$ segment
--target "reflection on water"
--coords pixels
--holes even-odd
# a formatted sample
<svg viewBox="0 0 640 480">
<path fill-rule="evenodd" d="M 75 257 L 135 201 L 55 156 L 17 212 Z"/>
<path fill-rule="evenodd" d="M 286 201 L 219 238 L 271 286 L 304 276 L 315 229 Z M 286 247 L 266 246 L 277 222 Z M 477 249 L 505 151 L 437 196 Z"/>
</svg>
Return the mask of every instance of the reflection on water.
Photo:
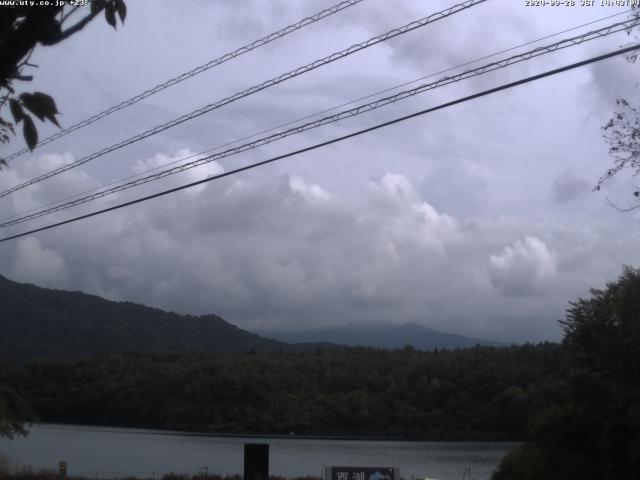
<svg viewBox="0 0 640 480">
<path fill-rule="evenodd" d="M 427 477 L 442 480 L 460 480 L 466 467 L 471 469 L 472 477 L 478 480 L 488 479 L 499 461 L 514 444 L 503 442 L 420 442 L 282 439 L 214 437 L 173 432 L 44 424 L 33 428 L 29 437 L 12 440 L 0 439 L 0 454 L 4 456 L 16 467 L 28 465 L 38 468 L 56 469 L 58 461 L 65 460 L 69 463 L 69 475 L 81 475 L 93 478 L 105 478 L 128 475 L 151 478 L 160 474 L 173 472 L 194 474 L 207 465 L 209 473 L 228 474 L 243 474 L 243 443 L 268 443 L 270 447 L 270 474 L 290 477 L 310 475 L 321 476 L 325 465 L 384 466 L 398 466 L 402 478 Z"/>
</svg>

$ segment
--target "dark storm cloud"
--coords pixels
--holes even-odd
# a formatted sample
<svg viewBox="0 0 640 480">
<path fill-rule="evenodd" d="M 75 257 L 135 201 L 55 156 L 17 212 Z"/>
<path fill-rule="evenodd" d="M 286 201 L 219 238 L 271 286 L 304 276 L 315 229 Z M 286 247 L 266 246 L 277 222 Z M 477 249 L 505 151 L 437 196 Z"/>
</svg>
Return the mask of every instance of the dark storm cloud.
<svg viewBox="0 0 640 480">
<path fill-rule="evenodd" d="M 589 192 L 592 187 L 588 181 L 576 177 L 569 172 L 564 172 L 563 174 L 556 178 L 552 185 L 552 195 L 554 200 L 558 202 L 569 202 L 576 199 L 582 195 Z"/>
<path fill-rule="evenodd" d="M 638 239 L 632 218 L 622 219 L 603 206 L 601 197 L 584 190 L 609 162 L 601 137 L 602 100 L 626 87 L 618 80 L 628 66 L 622 61 L 576 72 L 446 110 L 269 167 L 78 224 L 0 246 L 0 274 L 56 288 L 76 289 L 187 313 L 216 313 L 244 327 L 307 327 L 370 321 L 398 323 L 414 321 L 447 331 L 506 340 L 558 338 L 557 323 L 569 301 L 619 274 L 621 264 L 634 262 Z M 515 3 L 496 1 L 365 52 L 217 111 L 71 172 L 2 200 L 2 215 L 8 215 L 259 131 L 500 49 L 607 14 L 603 11 L 559 13 L 525 10 Z M 62 46 L 38 53 L 39 70 L 33 88 L 54 93 L 66 125 L 331 4 L 256 1 L 239 4 L 229 2 L 143 3 L 130 8 L 126 27 L 116 32 L 99 22 Z M 24 158 L 0 174 L 0 187 L 6 188 L 104 146 L 349 45 L 447 6 L 449 2 L 402 2 L 390 9 L 388 2 L 368 0 L 342 14 L 175 87 Z M 379 122 L 591 53 L 586 47 L 441 91 L 434 91 L 380 111 L 182 174 L 145 188 L 148 193 L 227 170 L 243 162 L 262 159 Z M 142 192 L 129 192 L 98 202 L 99 207 L 139 196 Z"/>
<path fill-rule="evenodd" d="M 517 221 L 463 222 L 432 207 L 405 175 L 388 174 L 369 183 L 360 199 L 351 199 L 297 176 L 282 176 L 265 181 L 249 177 L 226 181 L 37 237 L 30 237 L 4 247 L 2 271 L 14 278 L 60 288 L 78 288 L 116 299 L 127 299 L 187 313 L 217 313 L 245 327 L 305 327 L 371 321 L 403 322 L 418 321 L 445 330 L 490 335 L 499 339 L 540 338 L 540 329 L 556 336 L 555 318 L 581 284 L 574 274 L 578 265 L 564 271 L 557 266 L 557 258 L 571 253 L 571 247 L 558 242 L 558 250 L 526 232 L 545 228 Z M 151 166 L 168 159 L 157 156 L 145 163 Z M 600 242 L 588 246 L 590 252 L 599 250 Z M 538 317 L 538 323 L 529 322 L 533 311 Z M 76 174 L 76 183 L 90 182 Z M 220 167 L 210 166 L 208 172 L 215 173 Z M 206 172 L 193 172 L 194 179 Z"/>
</svg>

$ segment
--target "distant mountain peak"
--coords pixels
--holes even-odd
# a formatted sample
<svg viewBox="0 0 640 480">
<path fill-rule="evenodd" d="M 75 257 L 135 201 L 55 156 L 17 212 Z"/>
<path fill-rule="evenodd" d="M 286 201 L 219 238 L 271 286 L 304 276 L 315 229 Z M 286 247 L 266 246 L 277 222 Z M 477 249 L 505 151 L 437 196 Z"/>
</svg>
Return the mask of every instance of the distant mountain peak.
<svg viewBox="0 0 640 480">
<path fill-rule="evenodd" d="M 339 345 L 358 346 L 392 349 L 399 348 L 409 345 L 420 350 L 467 348 L 477 345 L 500 346 L 505 344 L 489 340 L 469 337 L 461 335 L 440 332 L 414 322 L 399 325 L 385 324 L 381 322 L 374 323 L 329 327 L 299 331 L 287 331 L 255 330 L 256 333 L 281 341 L 291 343 L 327 342 Z"/>
</svg>

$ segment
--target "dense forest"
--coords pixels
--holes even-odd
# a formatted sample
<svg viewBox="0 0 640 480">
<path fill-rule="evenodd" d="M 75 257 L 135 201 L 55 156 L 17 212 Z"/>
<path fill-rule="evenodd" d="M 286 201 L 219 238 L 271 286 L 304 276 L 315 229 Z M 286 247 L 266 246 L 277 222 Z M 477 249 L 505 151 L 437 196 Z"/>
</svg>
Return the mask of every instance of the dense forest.
<svg viewBox="0 0 640 480">
<path fill-rule="evenodd" d="M 43 421 L 158 428 L 226 433 L 284 434 L 342 436 L 380 436 L 415 439 L 524 440 L 523 444 L 502 460 L 493 480 L 576 479 L 587 480 L 640 478 L 640 270 L 626 268 L 620 278 L 602 290 L 592 290 L 590 297 L 570 303 L 565 321 L 563 343 L 498 347 L 482 346 L 453 350 L 418 351 L 411 347 L 396 350 L 316 347 L 309 351 L 279 350 L 232 353 L 185 352 L 172 354 L 134 353 L 77 358 L 5 359 L 0 370 L 0 384 L 16 389 Z"/>
<path fill-rule="evenodd" d="M 558 395 L 555 377 L 562 353 L 557 343 L 507 347 L 480 347 L 450 351 L 420 352 L 410 347 L 393 351 L 363 348 L 327 349 L 318 348 L 312 353 L 281 352 L 237 354 L 180 354 L 168 356 L 133 354 L 62 361 L 42 360 L 26 363 L 6 363 L 0 374 L 0 382 L 18 386 L 42 421 L 235 433 L 336 435 L 343 436 L 388 436 L 421 439 L 523 439 L 527 417 L 547 403 L 548 396 Z"/>
<path fill-rule="evenodd" d="M 582 299 L 572 303 L 563 324 L 565 332 L 559 369 L 559 395 L 548 396 L 544 408 L 528 413 L 525 445 L 506 456 L 493 480 L 559 480 L 570 479 L 593 480 L 626 480 L 640 477 L 640 270 L 627 268 L 617 281 L 609 283 L 605 290 L 592 290 L 590 298 Z"/>
</svg>

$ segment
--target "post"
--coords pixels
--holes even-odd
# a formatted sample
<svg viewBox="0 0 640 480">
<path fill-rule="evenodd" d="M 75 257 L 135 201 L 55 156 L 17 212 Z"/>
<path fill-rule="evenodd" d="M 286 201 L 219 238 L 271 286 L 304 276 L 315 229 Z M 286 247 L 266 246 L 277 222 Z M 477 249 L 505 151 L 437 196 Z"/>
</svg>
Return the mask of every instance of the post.
<svg viewBox="0 0 640 480">
<path fill-rule="evenodd" d="M 67 462 L 65 461 L 59 461 L 58 480 L 64 480 L 66 479 L 67 471 Z"/>
<path fill-rule="evenodd" d="M 269 444 L 244 444 L 244 480 L 269 480 Z"/>
</svg>

